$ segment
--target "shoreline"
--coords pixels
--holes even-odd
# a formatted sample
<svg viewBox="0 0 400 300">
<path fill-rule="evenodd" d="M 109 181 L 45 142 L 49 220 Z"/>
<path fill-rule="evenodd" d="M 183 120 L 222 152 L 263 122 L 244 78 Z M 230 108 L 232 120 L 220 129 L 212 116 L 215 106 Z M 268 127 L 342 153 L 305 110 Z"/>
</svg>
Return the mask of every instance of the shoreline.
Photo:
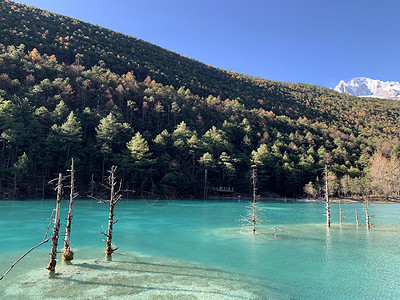
<svg viewBox="0 0 400 300">
<path fill-rule="evenodd" d="M 211 201 L 220 201 L 243 202 L 248 202 L 253 200 L 253 198 L 248 196 L 234 196 L 232 197 L 208 197 L 207 199 L 195 198 L 173 198 L 169 199 L 159 198 L 122 198 L 121 200 L 131 201 L 142 200 L 173 201 L 192 201 L 196 200 Z M 299 198 L 277 197 L 258 197 L 256 201 L 265 202 L 294 202 L 317 203 L 325 203 L 325 200 L 321 198 Z M 400 198 L 396 198 L 392 197 L 387 198 L 376 196 L 368 197 L 369 204 L 400 204 Z M 345 197 L 341 198 L 335 197 L 330 199 L 330 203 L 362 203 L 365 201 L 360 197 Z M 3 201 L 42 201 L 55 200 L 55 198 L 0 198 L 0 202 Z M 79 199 L 89 199 L 91 198 L 79 197 Z M 98 201 L 93 199 L 92 199 L 94 201 Z"/>
<path fill-rule="evenodd" d="M 297 202 L 320 203 L 325 203 L 325 200 L 321 198 L 291 198 L 283 197 L 285 198 L 279 197 L 258 197 L 256 201 L 273 202 Z M 368 197 L 369 204 L 400 204 L 400 198 L 395 198 L 391 197 L 387 199 L 387 198 L 375 196 L 371 196 L 373 197 Z M 348 197 L 340 198 L 334 197 L 336 198 L 330 198 L 330 203 L 362 203 L 365 201 L 361 198 L 353 197 Z M 252 201 L 252 197 L 211 197 L 205 200 L 216 200 L 229 201 L 229 200 L 241 202 L 246 201 Z"/>
</svg>

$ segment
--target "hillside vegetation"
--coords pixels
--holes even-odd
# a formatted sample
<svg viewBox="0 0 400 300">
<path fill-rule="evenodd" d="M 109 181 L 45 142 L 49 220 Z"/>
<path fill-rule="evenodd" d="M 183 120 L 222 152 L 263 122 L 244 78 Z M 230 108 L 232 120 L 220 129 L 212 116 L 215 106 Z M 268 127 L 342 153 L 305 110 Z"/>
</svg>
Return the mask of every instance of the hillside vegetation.
<svg viewBox="0 0 400 300">
<path fill-rule="evenodd" d="M 92 177 L 98 188 L 111 164 L 118 165 L 118 173 L 126 189 L 135 189 L 137 197 L 197 197 L 203 195 L 205 168 L 208 174 L 209 187 L 234 187 L 237 192 L 249 193 L 249 173 L 252 165 L 256 165 L 258 172 L 258 194 L 263 195 L 302 196 L 305 184 L 316 196 L 319 192 L 319 178 L 324 162 L 330 163 L 332 191 L 343 195 L 373 193 L 398 194 L 400 176 L 395 166 L 400 152 L 399 133 L 400 102 L 356 97 L 337 93 L 333 90 L 312 85 L 287 83 L 256 78 L 212 67 L 138 39 L 70 18 L 9 1 L 0 1 L 0 138 L 2 147 L 0 153 L 0 186 L 3 196 L 47 196 L 51 191 L 47 182 L 59 172 L 65 172 L 73 156 L 76 162 L 81 194 L 88 192 L 93 186 Z M 373 157 L 381 157 L 380 165 L 388 165 L 388 189 L 381 189 L 382 183 L 373 183 Z"/>
</svg>

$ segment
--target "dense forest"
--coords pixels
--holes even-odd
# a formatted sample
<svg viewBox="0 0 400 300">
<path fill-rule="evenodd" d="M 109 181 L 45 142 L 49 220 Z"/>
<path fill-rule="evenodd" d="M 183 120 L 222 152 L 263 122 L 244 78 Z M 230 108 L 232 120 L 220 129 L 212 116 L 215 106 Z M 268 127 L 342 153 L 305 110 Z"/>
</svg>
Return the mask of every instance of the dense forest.
<svg viewBox="0 0 400 300">
<path fill-rule="evenodd" d="M 258 194 L 265 196 L 318 196 L 324 163 L 329 163 L 331 193 L 342 196 L 369 195 L 399 196 L 400 182 L 399 101 L 361 98 L 338 93 L 330 89 L 312 85 L 277 82 L 222 70 L 129 36 L 53 13 L 5 0 L 0 2 L 0 197 L 28 196 L 37 197 L 52 195 L 51 186 L 46 183 L 60 172 L 66 172 L 73 156 L 81 195 L 99 192 L 107 170 L 113 165 L 118 166 L 117 174 L 126 190 L 136 190 L 134 197 L 198 197 L 204 194 L 205 180 L 208 195 L 216 187 L 229 187 L 240 193 L 249 194 L 251 167 L 257 167 Z"/>
</svg>

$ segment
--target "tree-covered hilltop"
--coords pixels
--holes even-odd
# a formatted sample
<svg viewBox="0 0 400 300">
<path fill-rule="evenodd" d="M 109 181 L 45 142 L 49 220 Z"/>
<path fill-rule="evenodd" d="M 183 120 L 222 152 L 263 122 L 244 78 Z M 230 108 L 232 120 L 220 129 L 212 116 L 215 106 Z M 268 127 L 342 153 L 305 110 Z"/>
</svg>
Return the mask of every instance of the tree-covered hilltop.
<svg viewBox="0 0 400 300">
<path fill-rule="evenodd" d="M 318 194 L 318 183 L 324 162 L 330 162 L 333 192 L 345 194 L 382 193 L 373 182 L 374 169 L 372 155 L 383 154 L 381 163 L 388 166 L 389 195 L 399 190 L 397 157 L 400 153 L 399 132 L 400 102 L 356 97 L 336 93 L 332 90 L 311 85 L 285 83 L 256 78 L 215 68 L 177 54 L 141 40 L 73 19 L 9 1 L 0 1 L 0 30 L 1 34 L 0 61 L 0 136 L 2 146 L 0 154 L 0 190 L 4 196 L 17 195 L 46 196 L 49 191 L 47 181 L 68 168 L 71 158 L 75 157 L 80 193 L 91 192 L 93 178 L 97 189 L 111 165 L 118 165 L 118 176 L 123 180 L 124 188 L 136 190 L 136 196 L 186 197 L 203 195 L 205 169 L 210 187 L 234 187 L 237 192 L 248 193 L 250 184 L 249 175 L 251 165 L 257 165 L 259 184 L 258 193 L 263 195 L 274 194 L 293 196 L 303 195 L 304 185 L 310 194 Z"/>
</svg>

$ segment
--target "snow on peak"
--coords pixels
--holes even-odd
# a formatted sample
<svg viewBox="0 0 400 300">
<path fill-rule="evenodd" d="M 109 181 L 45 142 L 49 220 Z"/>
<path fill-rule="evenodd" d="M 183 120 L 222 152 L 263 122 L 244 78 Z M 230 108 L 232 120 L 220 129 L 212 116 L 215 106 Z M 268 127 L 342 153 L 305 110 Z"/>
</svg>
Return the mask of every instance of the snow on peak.
<svg viewBox="0 0 400 300">
<path fill-rule="evenodd" d="M 351 95 L 360 96 L 374 97 L 378 98 L 395 99 L 400 100 L 400 82 L 388 81 L 386 82 L 374 79 L 363 77 L 354 78 L 347 83 L 341 80 L 334 90 L 341 93 L 346 93 Z"/>
</svg>

